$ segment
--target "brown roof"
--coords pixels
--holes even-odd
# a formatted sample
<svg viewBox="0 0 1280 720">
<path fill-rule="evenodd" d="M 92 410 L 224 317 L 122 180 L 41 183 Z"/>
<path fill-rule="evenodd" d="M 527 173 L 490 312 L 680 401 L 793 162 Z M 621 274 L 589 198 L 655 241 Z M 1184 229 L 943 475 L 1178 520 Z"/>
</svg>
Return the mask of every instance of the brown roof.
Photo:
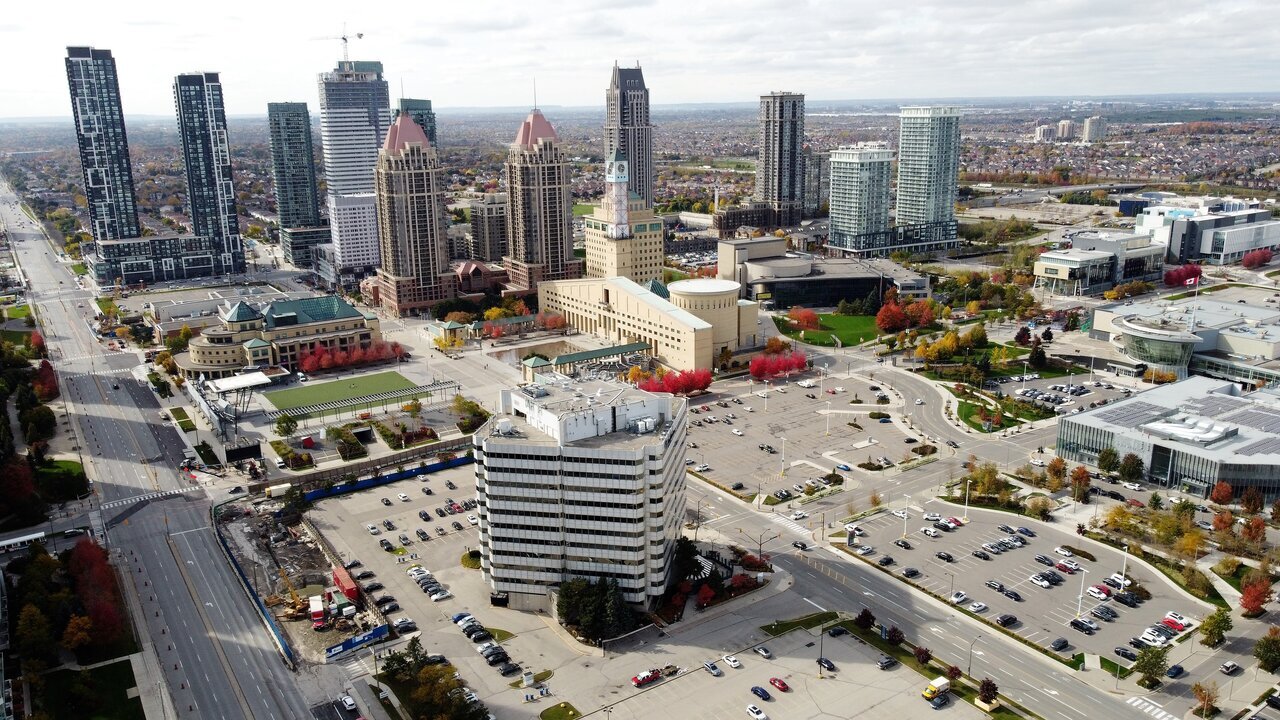
<svg viewBox="0 0 1280 720">
<path fill-rule="evenodd" d="M 411 117 L 408 113 L 404 112 L 399 115 L 389 130 L 382 149 L 387 152 L 400 152 L 410 143 L 417 143 L 422 145 L 424 149 L 430 147 L 430 142 L 424 131 Z"/>
<path fill-rule="evenodd" d="M 536 107 L 530 113 L 519 128 L 514 144 L 529 147 L 544 139 L 558 140 L 558 135 L 552 126 Z"/>
</svg>

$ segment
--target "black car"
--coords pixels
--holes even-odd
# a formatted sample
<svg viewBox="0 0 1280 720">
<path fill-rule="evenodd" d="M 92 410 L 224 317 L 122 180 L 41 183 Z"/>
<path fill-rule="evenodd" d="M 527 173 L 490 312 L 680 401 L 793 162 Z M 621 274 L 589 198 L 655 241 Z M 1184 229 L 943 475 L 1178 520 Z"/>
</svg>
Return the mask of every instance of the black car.
<svg viewBox="0 0 1280 720">
<path fill-rule="evenodd" d="M 909 578 L 914 578 L 920 575 L 920 572 L 916 568 L 908 567 L 903 569 L 902 573 L 904 577 Z"/>
<path fill-rule="evenodd" d="M 1002 594 L 1006 597 L 1015 601 L 1016 602 L 1022 602 L 1022 596 L 1016 591 L 1012 589 L 1006 589 Z"/>
<path fill-rule="evenodd" d="M 509 662 L 504 662 L 498 669 L 501 675 L 506 676 L 513 675 L 520 672 L 521 668 L 520 666 Z"/>
<path fill-rule="evenodd" d="M 971 553 L 973 556 L 983 560 L 990 560 L 991 558 L 989 554 L 984 551 L 979 549 L 980 550 L 975 550 Z"/>
<path fill-rule="evenodd" d="M 831 628 L 828 633 L 830 637 L 837 637 L 842 636 L 848 633 L 847 629 L 838 625 Z"/>
<path fill-rule="evenodd" d="M 878 566 L 885 567 L 894 564 L 895 560 L 890 556 L 885 555 L 881 557 L 877 562 Z"/>
<path fill-rule="evenodd" d="M 417 537 L 422 541 L 430 541 L 430 536 L 424 529 L 420 528 L 416 530 Z"/>
<path fill-rule="evenodd" d="M 950 693 L 944 693 L 935 697 L 929 701 L 934 710 L 940 709 L 946 706 L 950 703 Z"/>
<path fill-rule="evenodd" d="M 376 576 L 376 572 L 369 570 L 365 570 L 355 575 L 354 578 L 356 580 L 364 580 L 372 578 Z"/>
<path fill-rule="evenodd" d="M 419 518 L 424 521 L 430 521 L 431 517 L 429 513 L 425 510 L 420 510 L 418 513 Z"/>
<path fill-rule="evenodd" d="M 984 584 L 988 587 L 998 592 L 1003 592 L 1005 588 L 1003 584 L 996 580 L 989 580 Z"/>
<path fill-rule="evenodd" d="M 235 486 L 229 490 L 229 494 L 238 494 L 244 492 L 244 488 L 241 486 Z"/>
<path fill-rule="evenodd" d="M 1040 573 L 1053 585 L 1058 585 L 1064 583 L 1064 578 L 1056 572 L 1051 570 L 1047 570 Z"/>
<path fill-rule="evenodd" d="M 400 607 L 397 602 L 391 602 L 379 608 L 384 614 L 394 612 L 400 610 Z"/>
<path fill-rule="evenodd" d="M 892 668 L 899 664 L 896 658 L 882 654 L 877 661 L 877 667 L 881 670 L 887 670 Z"/>
<path fill-rule="evenodd" d="M 452 521 L 452 526 L 454 530 L 459 531 L 463 530 L 463 527 L 460 522 L 456 521 Z"/>
<path fill-rule="evenodd" d="M 1034 560 L 1039 563 L 1051 567 L 1056 564 L 1054 560 L 1042 554 L 1034 556 Z"/>
<path fill-rule="evenodd" d="M 835 671 L 835 666 L 828 658 L 824 657 L 819 657 L 816 662 L 824 669 L 828 671 Z"/>
<path fill-rule="evenodd" d="M 1016 529 L 1018 533 L 1024 536 L 1029 537 L 1036 537 L 1036 533 L 1028 528 L 1020 526 Z"/>
<path fill-rule="evenodd" d="M 1058 637 L 1048 646 L 1055 651 L 1061 651 L 1066 649 L 1069 644 L 1065 638 Z"/>
<path fill-rule="evenodd" d="M 899 539 L 894 541 L 894 545 L 903 549 L 908 550 L 912 549 L 912 545 L 905 539 Z"/>
<path fill-rule="evenodd" d="M 383 584 L 379 582 L 372 582 L 361 587 L 366 592 L 374 592 L 380 590 L 384 588 Z"/>
<path fill-rule="evenodd" d="M 388 604 L 396 601 L 396 597 L 389 595 L 384 595 L 379 597 L 374 600 L 374 604 L 379 606 Z"/>
<path fill-rule="evenodd" d="M 1104 584 L 1115 589 L 1119 590 L 1124 589 L 1120 582 L 1110 577 L 1108 577 L 1103 580 Z"/>
<path fill-rule="evenodd" d="M 387 519 L 382 522 L 382 524 L 387 531 L 394 531 L 396 528 L 395 524 L 389 519 Z"/>
<path fill-rule="evenodd" d="M 1142 641 L 1138 638 L 1132 638 L 1128 641 L 1128 645 L 1133 648 L 1140 650 L 1148 646 Z"/>
<path fill-rule="evenodd" d="M 1090 611 L 1090 615 L 1104 621 L 1109 621 L 1115 619 L 1106 613 L 1104 607 L 1099 606 L 1091 609 Z"/>
<path fill-rule="evenodd" d="M 510 662 L 510 658 L 508 654 L 503 652 L 492 655 L 486 659 L 487 664 L 492 667 L 508 663 Z"/>
<path fill-rule="evenodd" d="M 1001 524 L 996 528 L 1006 533 L 1011 535 L 1015 533 L 1015 529 L 1007 524 Z"/>
<path fill-rule="evenodd" d="M 452 490 L 457 489 L 457 486 L 451 481 L 447 480 L 446 482 L 446 486 L 447 488 Z"/>
<path fill-rule="evenodd" d="M 478 630 L 467 634 L 468 639 L 476 643 L 486 642 L 492 640 L 493 636 L 486 630 L 482 628 Z"/>
<path fill-rule="evenodd" d="M 1072 628 L 1087 635 L 1092 635 L 1094 631 L 1091 627 L 1080 619 L 1076 618 L 1071 620 L 1069 624 L 1071 628 Z"/>
<path fill-rule="evenodd" d="M 744 484 L 740 482 L 734 482 L 730 489 L 737 490 L 741 490 L 745 488 Z"/>
<path fill-rule="evenodd" d="M 952 529 L 951 526 L 939 521 L 933 523 L 933 527 L 944 532 L 948 532 Z"/>
<path fill-rule="evenodd" d="M 434 509 L 437 516 L 443 518 L 447 516 L 447 513 L 441 508 L 438 507 Z"/>
<path fill-rule="evenodd" d="M 424 662 L 426 665 L 445 664 L 448 662 L 446 656 L 439 654 L 428 654 Z"/>
<path fill-rule="evenodd" d="M 392 543 L 384 538 L 379 540 L 379 543 L 383 550 L 387 552 L 394 552 L 395 547 Z"/>
<path fill-rule="evenodd" d="M 1102 614 L 1100 615 L 1108 620 L 1116 620 L 1120 615 L 1109 606 L 1105 605 L 1098 605 L 1093 609 Z"/>
<path fill-rule="evenodd" d="M 433 492 L 431 488 L 423 485 L 422 490 L 423 494 L 428 496 L 433 495 Z"/>
<path fill-rule="evenodd" d="M 939 552 L 935 553 L 935 557 L 945 562 L 949 563 L 954 561 L 954 557 L 950 554 L 944 551 Z"/>
<path fill-rule="evenodd" d="M 1116 602 L 1131 608 L 1136 608 L 1140 601 L 1140 599 L 1136 594 L 1129 592 L 1122 592 L 1118 593 L 1114 593 L 1112 597 Z"/>
<path fill-rule="evenodd" d="M 362 562 L 357 559 L 356 560 L 352 560 L 344 564 L 344 568 L 349 570 L 357 568 L 362 567 Z"/>
<path fill-rule="evenodd" d="M 802 541 L 794 541 L 792 544 L 793 547 L 802 551 L 808 550 L 807 544 Z"/>
<path fill-rule="evenodd" d="M 995 619 L 996 623 L 1001 627 L 1009 627 L 1018 622 L 1017 617 L 1011 614 L 1002 614 Z"/>
<path fill-rule="evenodd" d="M 1130 661 L 1136 661 L 1137 655 L 1133 650 L 1127 647 L 1114 647 L 1114 653 L 1118 656 Z"/>
</svg>

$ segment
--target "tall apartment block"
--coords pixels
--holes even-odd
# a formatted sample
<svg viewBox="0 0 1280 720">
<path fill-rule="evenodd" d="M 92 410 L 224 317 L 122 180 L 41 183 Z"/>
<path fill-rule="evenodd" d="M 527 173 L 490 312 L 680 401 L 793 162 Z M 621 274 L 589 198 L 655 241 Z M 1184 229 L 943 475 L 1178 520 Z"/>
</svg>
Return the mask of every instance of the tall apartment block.
<svg viewBox="0 0 1280 720">
<path fill-rule="evenodd" d="M 1055 125 L 1040 125 L 1035 127 L 1034 134 L 1034 142 L 1041 143 L 1054 142 L 1057 138 L 1057 130 Z"/>
<path fill-rule="evenodd" d="M 642 285 L 652 280 L 660 280 L 664 257 L 663 223 L 637 194 L 629 190 L 629 172 L 627 158 L 620 148 L 606 158 L 605 193 L 602 203 L 591 215 L 584 218 L 585 248 L 585 275 L 591 278 L 626 277 Z"/>
<path fill-rule="evenodd" d="M 508 592 L 512 608 L 527 610 L 548 610 L 548 591 L 573 578 L 615 581 L 627 602 L 650 609 L 658 602 L 670 581 L 675 545 L 685 513 L 685 453 L 687 400 L 669 395 L 648 393 L 612 382 L 570 386 L 532 384 L 500 392 L 498 413 L 474 434 L 481 565 L 484 579 L 494 591 Z"/>
<path fill-rule="evenodd" d="M 653 160 L 653 129 L 650 118 L 650 97 L 639 64 L 634 68 L 619 68 L 615 62 L 606 96 L 606 118 L 604 128 L 604 155 L 609 158 L 616 151 L 621 151 L 630 163 L 628 189 L 642 199 L 645 208 L 652 208 L 654 201 L 655 167 Z"/>
<path fill-rule="evenodd" d="M 1077 127 L 1075 122 L 1069 119 L 1062 119 L 1057 124 L 1057 138 L 1064 141 L 1074 139 Z"/>
<path fill-rule="evenodd" d="M 194 234 L 212 240 L 214 274 L 237 273 L 244 271 L 245 262 L 239 229 L 222 87 L 217 73 L 203 72 L 177 75 L 173 88 L 186 177 L 188 206 Z"/>
<path fill-rule="evenodd" d="M 1105 139 L 1107 132 L 1107 128 L 1105 118 L 1101 116 L 1093 116 L 1086 119 L 1083 126 L 1082 140 L 1087 143 L 1099 142 Z"/>
<path fill-rule="evenodd" d="M 511 290 L 518 292 L 533 292 L 541 281 L 579 278 L 583 274 L 583 262 L 573 256 L 573 225 L 570 163 L 554 129 L 539 110 L 533 109 L 520 127 L 510 148 L 505 166 L 508 193 L 507 222 L 510 241 L 507 255 L 502 259 L 509 275 Z"/>
<path fill-rule="evenodd" d="M 399 98 L 397 109 L 400 114 L 407 113 L 424 131 L 432 146 L 438 149 L 437 122 L 430 99 Z"/>
<path fill-rule="evenodd" d="M 875 239 L 882 237 L 890 227 L 890 192 L 893 152 L 881 143 L 838 147 L 830 153 L 830 243 L 851 250 L 866 251 L 875 248 Z"/>
<path fill-rule="evenodd" d="M 507 213 L 508 197 L 507 193 L 486 193 L 481 198 L 471 201 L 469 205 L 471 230 L 467 242 L 467 255 L 470 259 L 488 262 L 501 262 L 503 257 L 507 255 L 508 241 Z"/>
<path fill-rule="evenodd" d="M 83 177 L 83 185 L 90 221 L 89 230 L 95 241 L 137 238 L 141 233 L 137 211 L 126 130 L 123 117 L 116 65 L 110 50 L 87 47 L 68 47 L 65 63 Z"/>
<path fill-rule="evenodd" d="M 275 191 L 280 230 L 280 242 L 285 261 L 296 267 L 309 268 L 312 264 L 312 247 L 330 240 L 328 224 L 322 221 L 319 207 L 310 115 L 306 104 L 295 102 L 268 103 L 268 119 L 273 181 Z"/>
<path fill-rule="evenodd" d="M 895 220 L 899 227 L 913 226 L 912 237 L 903 239 L 900 244 L 913 251 L 927 252 L 954 246 L 956 242 L 955 203 L 957 198 L 960 145 L 960 113 L 956 107 L 902 107 L 900 117 L 898 160 L 898 177 Z"/>
<path fill-rule="evenodd" d="M 319 74 L 321 136 L 327 184 L 327 202 L 334 256 L 333 277 L 323 278 L 328 284 L 350 286 L 363 277 L 372 273 L 379 263 L 379 247 L 374 178 L 379 152 L 392 122 L 388 85 L 383 76 L 383 68 L 381 62 L 342 60 L 332 71 Z"/>
<path fill-rule="evenodd" d="M 829 203 L 830 195 L 830 165 L 831 151 L 816 150 L 810 147 L 806 147 L 804 164 L 805 172 L 803 216 L 807 218 L 821 217 L 824 205 Z"/>
<path fill-rule="evenodd" d="M 445 219 L 447 186 L 437 154 L 423 130 L 408 113 L 401 113 L 390 129 L 377 161 L 375 190 L 382 261 L 375 277 L 363 284 L 378 289 L 374 295 L 376 303 L 395 316 L 415 314 L 443 300 L 454 297 L 456 283 L 449 271 L 449 254 Z"/>
<path fill-rule="evenodd" d="M 804 94 L 784 92 L 774 92 L 760 97 L 758 151 L 754 200 L 768 204 L 777 214 L 776 222 L 780 226 L 799 225 L 805 198 L 804 137 Z"/>
</svg>

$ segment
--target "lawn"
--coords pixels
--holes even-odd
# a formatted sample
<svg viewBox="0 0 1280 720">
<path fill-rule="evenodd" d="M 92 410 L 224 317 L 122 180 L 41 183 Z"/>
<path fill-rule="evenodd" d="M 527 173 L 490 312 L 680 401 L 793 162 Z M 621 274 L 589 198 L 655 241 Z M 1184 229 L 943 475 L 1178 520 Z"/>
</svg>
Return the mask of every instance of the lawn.
<svg viewBox="0 0 1280 720">
<path fill-rule="evenodd" d="M 566 702 L 561 702 L 541 712 L 539 716 L 540 720 L 569 720 L 579 717 L 580 714 L 575 707 Z"/>
<path fill-rule="evenodd" d="M 837 612 L 827 611 L 815 613 L 792 620 L 778 621 L 760 627 L 762 631 L 776 637 L 798 628 L 811 629 L 838 619 Z"/>
<path fill-rule="evenodd" d="M 313 382 L 293 388 L 266 393 L 265 398 L 278 409 L 285 410 L 326 402 L 340 402 L 375 394 L 410 388 L 416 384 L 394 371 L 388 371 L 354 378 L 347 378 L 326 382 Z"/>
<path fill-rule="evenodd" d="M 127 697 L 127 691 L 136 685 L 130 662 L 125 660 L 82 672 L 87 673 L 88 687 L 80 687 L 81 671 L 65 670 L 50 673 L 44 677 L 43 707 L 54 720 L 81 720 L 88 717 L 97 720 L 143 720 L 144 716 L 141 699 Z"/>
<path fill-rule="evenodd" d="M 554 672 L 550 670 L 544 670 L 534 674 L 534 682 L 539 683 L 544 682 L 554 676 Z M 509 683 L 509 687 L 516 689 L 520 688 L 523 682 L 523 678 Z"/>
<path fill-rule="evenodd" d="M 593 213 L 596 207 L 594 204 L 581 204 L 575 203 L 573 206 L 573 216 L 578 217 L 589 215 Z"/>
<path fill-rule="evenodd" d="M 811 344 L 823 346 L 835 346 L 833 337 L 838 338 L 842 346 L 849 346 L 873 339 L 879 335 L 874 316 L 862 315 L 850 316 L 831 313 L 819 315 L 820 329 L 803 331 L 795 329 L 785 317 L 775 317 L 774 321 L 779 331 L 793 338 Z"/>
<path fill-rule="evenodd" d="M 18 346 L 25 345 L 30 335 L 31 331 L 5 330 L 0 330 L 0 340 L 6 341 Z"/>
<path fill-rule="evenodd" d="M 665 285 L 680 280 L 688 279 L 690 276 L 686 273 L 670 268 L 663 268 L 663 281 Z"/>
<path fill-rule="evenodd" d="M 183 408 L 173 408 L 171 412 L 174 419 L 179 425 L 180 429 L 184 432 L 192 432 L 197 430 L 193 420 L 191 420 L 186 412 Z"/>
<path fill-rule="evenodd" d="M 978 421 L 977 417 L 978 411 L 978 405 L 965 401 L 958 402 L 958 413 L 961 420 L 975 431 L 984 433 L 989 432 L 998 432 L 1020 423 L 1017 421 L 1007 417 L 1002 417 L 1002 426 L 989 431 L 983 428 L 982 423 Z M 995 412 L 988 408 L 989 416 Z"/>
<path fill-rule="evenodd" d="M 16 305 L 8 306 L 4 308 L 4 317 L 11 319 L 23 319 L 30 315 L 30 306 L 25 304 Z"/>
<path fill-rule="evenodd" d="M 75 274 L 83 276 L 87 274 L 87 269 L 84 263 L 76 263 L 72 265 L 72 269 Z"/>
</svg>

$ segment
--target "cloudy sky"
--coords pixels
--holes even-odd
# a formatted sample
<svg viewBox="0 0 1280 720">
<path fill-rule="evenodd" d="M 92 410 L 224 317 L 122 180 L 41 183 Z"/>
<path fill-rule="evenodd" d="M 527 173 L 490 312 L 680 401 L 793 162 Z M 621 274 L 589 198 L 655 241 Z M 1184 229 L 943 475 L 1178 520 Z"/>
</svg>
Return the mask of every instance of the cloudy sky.
<svg viewBox="0 0 1280 720">
<path fill-rule="evenodd" d="M 439 107 L 530 106 L 535 78 L 542 106 L 600 104 L 613 62 L 642 64 L 654 103 L 750 101 L 771 89 L 804 92 L 812 100 L 1267 91 L 1280 90 L 1276 74 L 1280 24 L 1275 22 L 1275 0 L 1166 0 L 1157 4 L 1107 0 L 683 0 L 426 0 L 355 2 L 284 0 L 154 1 L 65 0 L 8 2 L 0 18 L 0 117 L 70 116 L 63 60 L 67 44 L 110 48 L 117 59 L 125 114 L 173 114 L 170 84 L 176 72 L 220 71 L 229 114 L 264 114 L 268 101 L 305 101 L 317 108 L 316 75 L 340 58 L 342 26 L 365 37 L 351 41 L 351 59 L 381 59 L 394 96 L 429 97 Z"/>
</svg>

